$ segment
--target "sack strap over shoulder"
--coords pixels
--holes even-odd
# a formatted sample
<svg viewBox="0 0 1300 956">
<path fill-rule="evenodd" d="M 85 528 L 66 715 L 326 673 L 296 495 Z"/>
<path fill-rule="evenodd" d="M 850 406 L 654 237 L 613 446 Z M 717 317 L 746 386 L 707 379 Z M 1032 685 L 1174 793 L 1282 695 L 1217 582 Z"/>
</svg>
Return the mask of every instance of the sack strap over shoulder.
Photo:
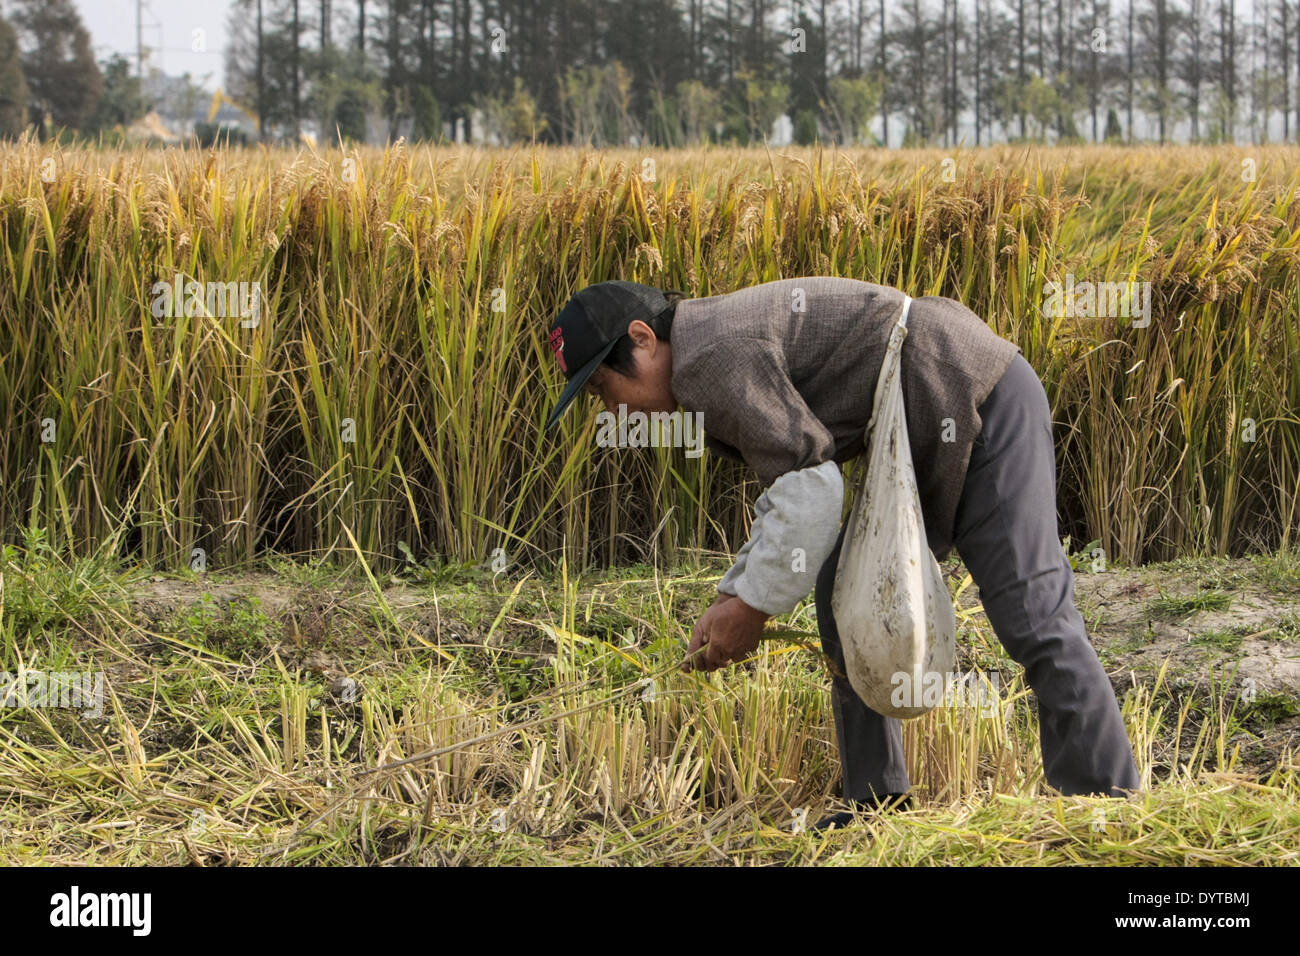
<svg viewBox="0 0 1300 956">
<path fill-rule="evenodd" d="M 901 344 L 907 333 L 907 321 L 911 305 L 913 301 L 912 297 L 905 295 L 902 310 L 900 316 L 892 330 L 888 346 L 890 352 L 895 352 L 901 349 Z"/>
<path fill-rule="evenodd" d="M 893 326 L 874 392 L 872 411 L 864 437 L 864 446 L 869 447 L 869 441 L 879 413 L 887 382 L 893 382 L 893 387 L 901 389 L 900 378 L 902 344 L 908 333 L 906 324 L 913 298 L 905 294 L 903 306 L 899 319 Z"/>
<path fill-rule="evenodd" d="M 897 324 L 905 328 L 907 323 L 910 307 L 913 301 L 912 297 L 905 294 L 904 302 L 901 314 Z"/>
</svg>

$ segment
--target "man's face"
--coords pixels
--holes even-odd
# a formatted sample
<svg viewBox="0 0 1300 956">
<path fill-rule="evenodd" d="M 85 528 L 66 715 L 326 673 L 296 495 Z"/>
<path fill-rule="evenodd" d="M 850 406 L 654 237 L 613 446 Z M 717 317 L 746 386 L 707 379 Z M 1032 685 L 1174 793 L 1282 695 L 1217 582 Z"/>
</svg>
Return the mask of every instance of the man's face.
<svg viewBox="0 0 1300 956">
<path fill-rule="evenodd" d="M 673 412 L 678 406 L 671 392 L 671 356 L 669 344 L 656 339 L 650 327 L 642 322 L 633 322 L 629 328 L 634 344 L 632 359 L 636 368 L 635 376 L 626 376 L 603 364 L 587 379 L 583 389 L 601 400 L 608 412 L 617 415 L 619 404 L 625 405 L 627 412 Z"/>
</svg>

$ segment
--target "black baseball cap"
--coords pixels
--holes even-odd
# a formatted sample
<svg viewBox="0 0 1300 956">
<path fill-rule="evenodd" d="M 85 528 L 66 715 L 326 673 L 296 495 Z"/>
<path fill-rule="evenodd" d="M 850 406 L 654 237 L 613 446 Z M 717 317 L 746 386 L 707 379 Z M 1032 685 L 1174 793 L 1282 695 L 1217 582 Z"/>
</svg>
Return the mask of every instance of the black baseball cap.
<svg viewBox="0 0 1300 956">
<path fill-rule="evenodd" d="M 635 320 L 649 322 L 668 308 L 669 303 L 664 292 L 651 286 L 623 280 L 609 280 L 585 287 L 570 298 L 553 323 L 548 336 L 548 341 L 568 381 L 544 428 L 551 429 L 596 369 Z"/>
</svg>

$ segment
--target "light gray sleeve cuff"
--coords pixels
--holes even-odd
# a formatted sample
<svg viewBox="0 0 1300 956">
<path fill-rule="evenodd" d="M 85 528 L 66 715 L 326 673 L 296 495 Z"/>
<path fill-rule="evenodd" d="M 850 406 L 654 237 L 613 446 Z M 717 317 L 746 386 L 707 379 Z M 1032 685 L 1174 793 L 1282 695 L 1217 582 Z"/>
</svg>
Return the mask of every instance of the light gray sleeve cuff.
<svg viewBox="0 0 1300 956">
<path fill-rule="evenodd" d="M 843 480 L 837 463 L 828 460 L 819 465 L 780 475 L 757 500 L 750 538 L 741 551 L 735 564 L 718 585 L 719 592 L 734 593 L 750 606 L 770 615 L 788 613 L 813 589 L 818 572 L 835 545 L 839 529 L 844 496 Z"/>
<path fill-rule="evenodd" d="M 742 574 L 745 574 L 745 564 L 748 559 L 749 551 L 754 545 L 754 538 L 750 537 L 743 548 L 736 554 L 736 562 L 718 583 L 718 592 L 725 594 L 736 594 L 736 581 L 740 580 Z"/>
<path fill-rule="evenodd" d="M 718 583 L 717 590 L 721 593 L 736 595 L 736 584 L 743 574 L 747 563 L 747 557 L 754 544 L 753 528 L 751 528 L 751 536 L 738 553 L 732 567 Z"/>
</svg>

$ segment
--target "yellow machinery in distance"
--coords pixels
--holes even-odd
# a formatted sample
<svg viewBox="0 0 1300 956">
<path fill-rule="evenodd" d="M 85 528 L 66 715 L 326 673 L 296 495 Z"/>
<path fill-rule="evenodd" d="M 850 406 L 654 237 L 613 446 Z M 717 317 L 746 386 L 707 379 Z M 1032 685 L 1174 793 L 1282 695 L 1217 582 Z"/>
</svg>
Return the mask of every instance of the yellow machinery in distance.
<svg viewBox="0 0 1300 956">
<path fill-rule="evenodd" d="M 229 98 L 219 87 L 213 95 L 207 117 L 208 124 L 213 123 L 222 103 L 229 105 L 242 113 L 249 118 L 253 125 L 251 132 L 255 133 L 258 129 L 259 122 L 257 114 Z M 301 130 L 299 137 L 302 142 L 311 147 L 315 147 L 315 138 L 306 132 Z"/>
<path fill-rule="evenodd" d="M 213 95 L 207 117 L 207 122 L 212 123 L 216 116 L 222 103 L 229 105 L 242 113 L 252 121 L 254 130 L 256 130 L 258 122 L 258 117 L 256 113 L 245 108 L 228 97 L 219 87 Z"/>
</svg>

